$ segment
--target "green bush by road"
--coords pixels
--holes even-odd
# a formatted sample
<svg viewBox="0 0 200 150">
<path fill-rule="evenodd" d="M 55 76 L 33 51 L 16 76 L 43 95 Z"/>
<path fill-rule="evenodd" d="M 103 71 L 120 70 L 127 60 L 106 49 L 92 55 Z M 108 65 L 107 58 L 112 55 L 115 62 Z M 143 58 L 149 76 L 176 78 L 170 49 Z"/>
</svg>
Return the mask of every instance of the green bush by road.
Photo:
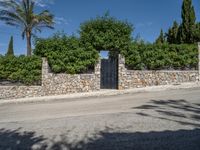
<svg viewBox="0 0 200 150">
<path fill-rule="evenodd" d="M 53 72 L 58 73 L 71 73 L 69 74 L 82 73 L 89 71 L 87 70 L 93 69 L 97 61 L 99 56 L 97 51 L 92 47 L 83 47 L 78 38 L 71 36 L 73 37 L 68 37 L 64 35 L 56 35 L 52 37 L 47 39 L 41 39 L 37 40 L 35 49 L 34 53 L 37 55 L 44 57 L 47 57 L 48 59 L 49 64 Z"/>
<path fill-rule="evenodd" d="M 198 61 L 198 49 L 196 45 L 184 45 L 186 44 L 178 45 L 173 45 L 163 44 L 159 45 L 151 44 L 138 44 L 132 43 L 129 48 L 128 50 L 122 52 L 126 59 L 126 64 L 129 69 L 142 70 L 159 70 L 163 69 L 178 70 L 185 70 L 197 69 Z"/>
<path fill-rule="evenodd" d="M 42 61 L 40 57 L 36 56 L 28 56 L 30 57 L 24 56 L 17 56 L 19 57 L 13 56 L 0 56 L 0 80 L 4 80 L 17 81 L 27 85 L 33 85 L 40 84 L 41 82 L 41 75 Z"/>
</svg>

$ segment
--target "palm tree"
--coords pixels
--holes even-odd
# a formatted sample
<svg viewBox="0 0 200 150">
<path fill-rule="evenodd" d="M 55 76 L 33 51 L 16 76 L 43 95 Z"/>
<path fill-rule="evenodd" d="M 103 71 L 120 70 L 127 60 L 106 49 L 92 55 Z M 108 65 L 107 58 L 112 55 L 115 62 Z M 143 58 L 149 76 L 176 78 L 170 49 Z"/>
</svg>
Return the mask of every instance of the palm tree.
<svg viewBox="0 0 200 150">
<path fill-rule="evenodd" d="M 17 27 L 21 28 L 22 34 L 22 36 L 23 40 L 26 36 L 27 44 L 27 56 L 30 56 L 32 53 L 31 42 L 31 38 L 34 33 L 41 32 L 42 28 L 46 27 L 47 28 L 53 29 L 53 23 L 54 25 L 53 16 L 48 10 L 45 10 L 38 14 L 34 13 L 35 4 L 35 0 L 23 0 L 19 1 L 13 0 L 3 0 L 5 1 L 0 1 L 0 20 L 5 22 L 6 24 Z"/>
</svg>

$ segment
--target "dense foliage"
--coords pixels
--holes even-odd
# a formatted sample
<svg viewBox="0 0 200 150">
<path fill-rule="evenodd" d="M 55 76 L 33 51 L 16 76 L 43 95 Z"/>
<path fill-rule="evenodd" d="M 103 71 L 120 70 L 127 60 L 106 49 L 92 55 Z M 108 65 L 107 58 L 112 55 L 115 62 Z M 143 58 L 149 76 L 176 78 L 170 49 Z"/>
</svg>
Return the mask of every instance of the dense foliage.
<svg viewBox="0 0 200 150">
<path fill-rule="evenodd" d="M 132 25 L 127 22 L 118 20 L 109 16 L 110 15 L 106 15 L 102 17 L 98 17 L 85 22 L 80 26 L 80 39 L 83 44 L 87 46 L 91 46 L 95 49 L 99 51 L 101 50 L 120 51 L 127 49 L 131 41 L 131 34 L 133 30 L 133 29 Z"/>
<path fill-rule="evenodd" d="M 126 50 L 129 46 L 131 42 L 132 27 L 129 23 L 118 20 L 107 15 L 97 18 L 84 22 L 80 27 L 80 38 L 74 37 L 75 36 L 68 37 L 63 34 L 57 34 L 47 39 L 37 39 L 34 54 L 44 57 L 47 57 L 50 66 L 53 72 L 58 73 L 71 73 L 69 74 L 82 73 L 89 71 L 87 70 L 93 69 L 97 61 L 99 56 L 97 51 L 104 50 L 110 50 L 113 55 L 116 52 Z"/>
<path fill-rule="evenodd" d="M 174 69 L 178 70 L 193 69 L 197 69 L 198 61 L 198 50 L 197 46 L 193 45 L 175 45 L 161 44 L 163 45 L 150 44 L 144 45 L 146 44 L 132 44 L 128 50 L 123 53 L 126 59 L 126 64 L 129 69 L 142 70 L 149 70 Z"/>
<path fill-rule="evenodd" d="M 73 37 L 68 37 L 64 35 L 56 35 L 52 37 L 47 39 L 38 39 L 36 43 L 35 51 L 34 52 L 35 54 L 43 57 L 47 57 L 50 66 L 53 72 L 58 73 L 68 73 L 72 74 L 79 73 L 87 72 L 88 70 L 93 69 L 97 61 L 99 56 L 97 51 L 91 47 L 84 47 L 80 42 L 78 38 L 71 36 Z"/>
<path fill-rule="evenodd" d="M 33 85 L 41 83 L 41 70 L 42 62 L 40 57 L 34 56 L 29 57 L 23 56 L 16 57 L 14 56 L 0 56 L 0 80 L 6 80 L 15 81 L 23 83 L 27 85 Z"/>
</svg>

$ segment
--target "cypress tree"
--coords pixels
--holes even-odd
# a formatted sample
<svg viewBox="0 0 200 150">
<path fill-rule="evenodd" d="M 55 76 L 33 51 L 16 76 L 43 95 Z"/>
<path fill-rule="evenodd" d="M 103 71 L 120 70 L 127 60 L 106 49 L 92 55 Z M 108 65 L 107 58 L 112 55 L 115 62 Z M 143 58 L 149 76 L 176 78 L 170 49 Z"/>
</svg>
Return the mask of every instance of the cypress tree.
<svg viewBox="0 0 200 150">
<path fill-rule="evenodd" d="M 170 44 L 178 44 L 179 43 L 178 36 L 179 28 L 179 24 L 175 21 L 174 20 L 173 26 L 170 28 L 169 29 L 167 35 L 166 33 L 167 38 L 167 42 Z"/>
<path fill-rule="evenodd" d="M 196 24 L 194 36 L 194 41 L 196 42 L 200 42 L 200 22 Z"/>
<path fill-rule="evenodd" d="M 194 38 L 195 22 L 196 20 L 194 8 L 192 4 L 192 0 L 183 0 L 182 9 L 182 23 L 179 30 L 179 42 L 182 43 L 194 43 Z"/>
<path fill-rule="evenodd" d="M 167 34 L 166 32 L 167 41 L 170 45 L 171 44 L 173 43 L 172 36 L 172 30 L 171 26 L 168 30 Z"/>
<path fill-rule="evenodd" d="M 7 56 L 14 56 L 13 43 L 13 37 L 12 35 L 9 42 L 8 49 L 6 55 Z"/>
<path fill-rule="evenodd" d="M 165 43 L 165 39 L 164 34 L 162 29 L 161 29 L 159 37 L 156 39 L 155 43 L 157 44 L 161 44 Z"/>
</svg>

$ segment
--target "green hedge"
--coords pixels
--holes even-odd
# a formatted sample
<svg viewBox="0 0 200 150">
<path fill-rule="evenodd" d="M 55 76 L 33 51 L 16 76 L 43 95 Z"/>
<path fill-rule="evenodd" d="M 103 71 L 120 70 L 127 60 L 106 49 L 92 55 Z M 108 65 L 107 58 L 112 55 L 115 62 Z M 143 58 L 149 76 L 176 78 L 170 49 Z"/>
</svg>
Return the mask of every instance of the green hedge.
<svg viewBox="0 0 200 150">
<path fill-rule="evenodd" d="M 33 85 L 40 84 L 41 82 L 41 75 L 42 61 L 40 57 L 36 56 L 29 56 L 31 57 L 23 56 L 16 57 L 14 56 L 0 56 L 0 80 L 7 80 L 20 82 L 27 85 Z"/>
<path fill-rule="evenodd" d="M 198 63 L 198 49 L 196 45 L 171 45 L 165 44 L 161 45 L 149 44 L 138 44 L 132 43 L 130 46 L 129 50 L 125 51 L 123 51 L 123 55 L 125 56 L 126 60 L 126 64 L 129 69 L 140 70 L 159 70 L 163 69 L 178 70 L 183 70 L 188 69 L 192 70 L 197 69 Z"/>
<path fill-rule="evenodd" d="M 122 21 L 115 18 L 108 16 L 110 15 L 106 15 L 104 16 L 95 18 L 87 21 L 81 24 L 80 29 L 80 39 L 82 43 L 88 46 L 89 45 L 93 46 L 96 50 L 100 51 L 101 50 L 120 51 L 127 49 L 132 40 L 131 35 L 134 29 L 132 25 L 126 21 Z"/>
<path fill-rule="evenodd" d="M 73 37 L 68 37 L 64 35 L 56 35 L 52 37 L 47 39 L 38 39 L 36 42 L 34 54 L 44 57 L 47 57 L 49 64 L 51 68 L 54 73 L 70 73 L 68 74 L 82 73 L 86 72 L 89 70 L 93 69 L 97 61 L 99 56 L 97 51 L 91 47 L 86 48 L 80 44 L 80 42 L 78 38 L 71 36 Z"/>
</svg>

